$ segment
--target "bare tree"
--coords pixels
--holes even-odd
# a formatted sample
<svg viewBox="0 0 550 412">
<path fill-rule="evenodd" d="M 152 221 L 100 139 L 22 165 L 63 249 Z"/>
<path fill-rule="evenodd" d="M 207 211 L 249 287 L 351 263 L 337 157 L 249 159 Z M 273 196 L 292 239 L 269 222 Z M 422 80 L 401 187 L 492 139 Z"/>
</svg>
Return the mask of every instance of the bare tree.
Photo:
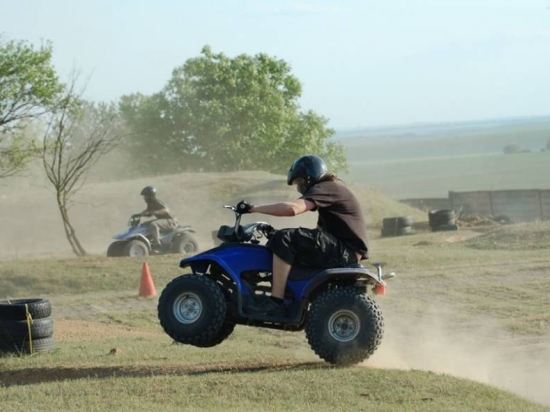
<svg viewBox="0 0 550 412">
<path fill-rule="evenodd" d="M 78 75 L 73 75 L 67 86 L 65 94 L 58 109 L 52 113 L 47 130 L 44 135 L 41 153 L 46 176 L 53 186 L 67 239 L 70 244 L 75 255 L 82 256 L 87 254 L 76 234 L 75 229 L 70 220 L 69 213 L 73 197 L 83 185 L 90 170 L 100 157 L 111 151 L 121 139 L 122 135 L 117 113 L 113 105 L 100 104 L 98 105 L 81 100 L 82 92 L 75 92 Z"/>
</svg>

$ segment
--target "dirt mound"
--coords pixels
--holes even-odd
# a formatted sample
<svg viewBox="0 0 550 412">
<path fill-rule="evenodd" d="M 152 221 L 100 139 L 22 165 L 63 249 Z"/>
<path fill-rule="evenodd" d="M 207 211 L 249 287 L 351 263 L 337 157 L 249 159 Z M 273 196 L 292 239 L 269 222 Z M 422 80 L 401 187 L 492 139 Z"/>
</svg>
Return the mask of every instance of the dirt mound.
<svg viewBox="0 0 550 412">
<path fill-rule="evenodd" d="M 139 194 L 144 185 L 153 185 L 157 188 L 159 198 L 166 202 L 182 224 L 190 224 L 196 229 L 202 250 L 213 246 L 212 231 L 224 224 L 233 224 L 234 214 L 222 208 L 223 204 L 237 203 L 241 198 L 253 203 L 265 203 L 298 198 L 295 188 L 286 185 L 285 177 L 257 171 L 252 172 L 218 173 L 189 173 L 104 183 L 96 182 L 84 185 L 74 197 L 74 203 L 69 211 L 71 221 L 81 242 L 89 254 L 104 254 L 113 235 L 126 229 L 129 216 L 144 209 L 144 203 Z M 70 255 L 71 251 L 66 238 L 54 195 L 43 180 L 37 179 L 34 185 L 19 183 L 13 187 L 4 187 L 0 199 L 0 213 L 4 218 L 0 235 L 0 259 L 8 259 L 54 255 Z M 417 219 L 422 219 L 422 213 L 406 205 L 401 204 L 378 192 L 347 182 L 357 193 L 365 208 L 368 223 L 372 225 L 388 215 L 410 215 Z M 264 215 L 244 216 L 243 223 L 255 220 L 267 221 L 277 227 L 302 226 L 311 227 L 316 225 L 316 214 L 309 213 L 291 220 L 284 218 L 272 218 Z"/>
<path fill-rule="evenodd" d="M 466 242 L 467 246 L 475 249 L 484 250 L 521 250 L 550 249 L 550 222 L 535 222 L 529 223 L 515 224 L 491 230 Z"/>
</svg>

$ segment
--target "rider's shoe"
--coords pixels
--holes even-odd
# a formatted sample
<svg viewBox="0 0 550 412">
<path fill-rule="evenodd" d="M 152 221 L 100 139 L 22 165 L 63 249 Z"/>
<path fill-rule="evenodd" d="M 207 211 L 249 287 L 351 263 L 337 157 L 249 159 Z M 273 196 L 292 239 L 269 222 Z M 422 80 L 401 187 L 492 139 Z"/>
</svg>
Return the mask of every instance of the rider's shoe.
<svg viewBox="0 0 550 412">
<path fill-rule="evenodd" d="M 151 246 L 151 253 L 154 254 L 161 254 L 162 252 L 162 244 L 159 243 L 157 244 L 152 243 Z"/>
<path fill-rule="evenodd" d="M 257 303 L 247 306 L 247 312 L 251 314 L 256 314 L 265 316 L 276 317 L 282 317 L 287 316 L 287 305 L 283 304 L 279 304 L 266 296 Z"/>
</svg>

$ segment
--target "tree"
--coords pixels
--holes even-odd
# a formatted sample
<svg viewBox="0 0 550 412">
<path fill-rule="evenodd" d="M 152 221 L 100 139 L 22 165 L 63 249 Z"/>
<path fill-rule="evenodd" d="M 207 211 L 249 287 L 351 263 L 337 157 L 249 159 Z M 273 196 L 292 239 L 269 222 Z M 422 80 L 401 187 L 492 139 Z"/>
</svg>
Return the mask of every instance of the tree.
<svg viewBox="0 0 550 412">
<path fill-rule="evenodd" d="M 522 149 L 520 145 L 513 143 L 515 144 L 509 144 L 505 146 L 503 150 L 504 152 L 504 154 L 510 154 L 521 153 L 522 151 Z"/>
<path fill-rule="evenodd" d="M 52 46 L 48 43 L 36 49 L 25 41 L 4 41 L 0 40 L 0 178 L 11 176 L 22 170 L 33 155 L 37 153 L 33 140 L 26 137 L 23 132 L 26 125 L 34 119 L 39 118 L 52 109 L 56 104 L 64 86 L 59 82 L 51 61 L 52 53 Z"/>
<path fill-rule="evenodd" d="M 332 170 L 347 169 L 343 145 L 327 142 L 335 132 L 327 126 L 328 120 L 312 111 L 302 112 L 298 103 L 302 90 L 300 82 L 290 72 L 290 66 L 284 61 L 262 54 L 251 56 L 243 54 L 231 59 L 222 53 L 214 54 L 207 45 L 202 49 L 201 56 L 187 60 L 185 64 L 175 69 L 170 80 L 162 91 L 150 97 L 139 95 L 124 96 L 121 100 L 120 109 L 133 134 L 129 142 L 129 147 L 137 164 L 163 173 L 186 170 L 225 171 L 259 169 L 277 173 L 286 172 L 293 159 L 307 153 L 314 153 L 324 157 Z"/>
<path fill-rule="evenodd" d="M 70 221 L 69 212 L 73 197 L 84 183 L 88 172 L 101 156 L 106 154 L 114 148 L 122 137 L 121 127 L 115 105 L 95 104 L 83 101 L 80 93 L 75 93 L 76 76 L 71 81 L 56 110 L 51 113 L 47 130 L 44 135 L 41 153 L 45 172 L 55 191 L 56 199 L 64 227 L 65 233 L 75 255 L 80 256 L 86 255 L 86 251 L 77 237 L 75 229 Z"/>
</svg>

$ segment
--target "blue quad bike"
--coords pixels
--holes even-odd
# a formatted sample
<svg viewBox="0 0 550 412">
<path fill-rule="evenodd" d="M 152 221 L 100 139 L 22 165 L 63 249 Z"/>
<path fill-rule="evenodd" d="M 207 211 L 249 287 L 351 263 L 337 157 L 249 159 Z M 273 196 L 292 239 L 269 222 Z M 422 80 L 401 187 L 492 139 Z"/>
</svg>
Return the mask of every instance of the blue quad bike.
<svg viewBox="0 0 550 412">
<path fill-rule="evenodd" d="M 158 317 L 165 332 L 176 342 L 206 348 L 220 344 L 231 334 L 237 324 L 291 331 L 305 331 L 309 343 L 314 352 L 325 361 L 338 365 L 352 365 L 363 361 L 373 354 L 381 342 L 384 325 L 382 314 L 378 306 L 368 292 L 384 294 L 386 285 L 385 280 L 394 277 L 394 273 L 382 274 L 382 264 L 374 264 L 378 272 L 374 273 L 359 263 L 345 267 L 328 269 L 299 266 L 293 266 L 287 282 L 285 298 L 287 312 L 276 317 L 249 312 L 248 307 L 271 291 L 272 252 L 264 245 L 260 244 L 260 239 L 270 237 L 276 230 L 264 221 L 240 225 L 241 216 L 235 206 L 223 206 L 234 211 L 236 219 L 233 227 L 224 225 L 219 228 L 218 237 L 223 243 L 207 251 L 181 260 L 179 267 L 191 269 L 192 273 L 182 275 L 172 280 L 162 292 L 158 302 Z"/>
<path fill-rule="evenodd" d="M 107 257 L 121 257 L 125 256 L 136 257 L 143 257 L 152 253 L 165 254 L 172 253 L 187 254 L 196 253 L 199 247 L 197 239 L 195 235 L 195 231 L 190 225 L 178 225 L 170 231 L 160 233 L 160 246 L 156 250 L 152 246 L 151 241 L 147 235 L 147 228 L 141 224 L 141 216 L 137 214 L 131 216 L 128 222 L 128 229 L 114 236 L 115 241 L 110 244 L 107 250 Z"/>
</svg>

